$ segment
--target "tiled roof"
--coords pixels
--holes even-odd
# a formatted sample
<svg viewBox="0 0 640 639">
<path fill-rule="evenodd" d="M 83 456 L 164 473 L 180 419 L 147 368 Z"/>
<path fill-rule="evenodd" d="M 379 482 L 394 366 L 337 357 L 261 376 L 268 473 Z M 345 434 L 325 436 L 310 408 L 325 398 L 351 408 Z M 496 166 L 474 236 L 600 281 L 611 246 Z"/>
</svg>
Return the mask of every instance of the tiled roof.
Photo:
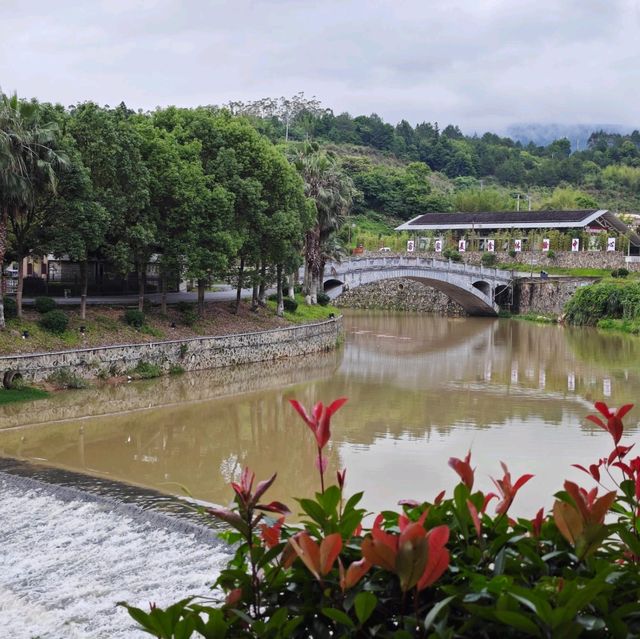
<svg viewBox="0 0 640 639">
<path fill-rule="evenodd" d="M 476 225 L 507 224 L 517 227 L 521 224 L 546 223 L 551 225 L 561 223 L 561 224 L 574 223 L 578 226 L 594 213 L 595 209 L 589 210 L 563 211 L 511 211 L 489 212 L 463 212 L 447 213 L 435 212 L 425 214 L 405 224 L 409 226 L 420 226 L 427 225 L 445 228 L 452 225 L 466 225 L 471 226 Z"/>
</svg>

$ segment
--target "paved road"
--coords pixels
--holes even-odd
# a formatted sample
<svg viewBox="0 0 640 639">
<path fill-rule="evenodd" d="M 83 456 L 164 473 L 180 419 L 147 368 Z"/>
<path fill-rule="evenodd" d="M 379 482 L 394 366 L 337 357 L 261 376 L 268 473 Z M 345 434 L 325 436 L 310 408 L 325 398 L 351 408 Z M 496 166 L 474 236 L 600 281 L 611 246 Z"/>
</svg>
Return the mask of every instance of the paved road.
<svg viewBox="0 0 640 639">
<path fill-rule="evenodd" d="M 87 296 L 87 305 L 130 305 L 135 306 L 138 302 L 138 294 L 131 295 L 93 296 Z M 236 290 L 230 287 L 224 290 L 210 291 L 205 292 L 205 301 L 225 301 L 234 300 L 236 296 Z M 182 301 L 193 303 L 197 303 L 197 292 L 176 292 L 167 294 L 167 302 L 170 304 L 175 304 Z M 80 297 L 57 297 L 54 298 L 59 305 L 66 305 L 73 306 L 80 305 Z M 161 297 L 161 293 L 147 294 L 144 298 L 154 303 L 160 303 Z M 252 289 L 242 289 L 242 298 L 252 297 Z M 34 298 L 23 298 L 23 304 L 30 305 L 34 303 Z"/>
</svg>

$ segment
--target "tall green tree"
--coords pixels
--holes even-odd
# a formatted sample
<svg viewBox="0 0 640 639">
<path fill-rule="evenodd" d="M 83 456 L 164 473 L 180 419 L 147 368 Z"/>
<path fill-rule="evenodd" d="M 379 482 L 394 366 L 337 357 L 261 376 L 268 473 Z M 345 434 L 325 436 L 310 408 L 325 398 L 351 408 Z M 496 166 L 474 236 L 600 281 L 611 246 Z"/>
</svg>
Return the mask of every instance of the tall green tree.
<svg viewBox="0 0 640 639">
<path fill-rule="evenodd" d="M 104 242 L 111 218 L 108 211 L 98 201 L 94 190 L 89 171 L 85 166 L 72 138 L 68 137 L 64 142 L 64 147 L 69 158 L 69 166 L 61 175 L 56 196 L 44 203 L 47 218 L 55 222 L 45 229 L 46 234 L 43 243 L 57 256 L 67 258 L 79 264 L 80 280 L 81 317 L 86 320 L 86 307 L 89 273 L 89 260 L 95 258 Z"/>
<path fill-rule="evenodd" d="M 102 108 L 89 101 L 72 108 L 68 129 L 75 141 L 83 162 L 89 170 L 97 202 L 110 213 L 111 219 L 103 252 L 123 278 L 133 269 L 137 270 L 138 282 L 139 309 L 143 306 L 145 275 L 149 258 L 153 250 L 156 237 L 156 225 L 149 209 L 149 173 L 142 159 L 141 150 L 142 141 L 135 127 L 133 115 L 123 106 L 114 109 Z"/>
<path fill-rule="evenodd" d="M 22 260 L 30 248 L 35 248 L 37 233 L 44 222 L 41 201 L 47 194 L 54 194 L 57 183 L 57 172 L 66 165 L 66 158 L 57 148 L 60 131 L 57 122 L 35 101 L 20 100 L 16 95 L 8 96 L 1 94 L 0 102 L 0 266 L 3 262 L 7 249 L 7 231 L 11 228 L 18 253 L 19 271 L 17 298 L 18 315 L 22 316 L 22 299 L 23 277 Z M 0 308 L 0 328 L 5 328 L 3 304 Z"/>
<path fill-rule="evenodd" d="M 323 256 L 323 247 L 340 228 L 351 206 L 354 192 L 353 182 L 341 169 L 335 157 L 320 148 L 314 143 L 304 142 L 292 150 L 291 157 L 294 165 L 303 179 L 305 186 L 305 195 L 315 203 L 315 221 L 305 237 L 304 253 L 305 259 L 305 277 L 304 288 L 310 304 L 317 304 L 317 296 L 322 286 L 322 274 L 326 260 Z"/>
</svg>

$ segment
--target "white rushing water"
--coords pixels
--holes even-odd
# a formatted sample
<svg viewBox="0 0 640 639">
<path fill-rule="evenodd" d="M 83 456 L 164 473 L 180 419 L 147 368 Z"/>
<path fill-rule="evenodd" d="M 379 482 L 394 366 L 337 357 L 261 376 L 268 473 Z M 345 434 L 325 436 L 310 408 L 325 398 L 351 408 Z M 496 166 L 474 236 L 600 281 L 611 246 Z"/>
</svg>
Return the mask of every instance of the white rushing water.
<svg viewBox="0 0 640 639">
<path fill-rule="evenodd" d="M 152 601 L 162 607 L 190 595 L 207 595 L 227 555 L 223 546 L 197 539 L 192 535 L 152 525 L 144 516 L 131 516 L 107 502 L 60 499 L 48 488 L 19 485 L 0 476 L 0 637 L 15 639 L 130 639 L 150 636 L 136 629 L 126 610 L 114 604 L 122 600 L 145 609 Z"/>
</svg>

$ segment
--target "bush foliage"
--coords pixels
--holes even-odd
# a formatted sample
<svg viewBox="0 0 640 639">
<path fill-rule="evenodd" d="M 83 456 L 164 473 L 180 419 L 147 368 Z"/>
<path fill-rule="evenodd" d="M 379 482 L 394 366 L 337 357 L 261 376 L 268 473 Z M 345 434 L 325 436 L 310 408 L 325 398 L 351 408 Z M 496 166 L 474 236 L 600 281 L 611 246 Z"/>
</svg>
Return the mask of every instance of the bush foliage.
<svg viewBox="0 0 640 639">
<path fill-rule="evenodd" d="M 618 319 L 633 320 L 640 319 L 640 282 L 617 283 L 613 282 L 601 282 L 579 288 L 565 306 L 565 316 L 568 323 L 576 325 L 596 325 L 601 319 Z"/>
<path fill-rule="evenodd" d="M 67 389 L 83 389 L 88 387 L 88 382 L 80 376 L 74 373 L 69 368 L 60 368 L 53 372 L 47 379 L 48 382 L 58 389 L 62 390 Z"/>
<path fill-rule="evenodd" d="M 15 299 L 12 297 L 4 296 L 3 300 L 4 308 L 4 313 L 5 319 L 11 319 L 17 317 L 17 305 Z"/>
<path fill-rule="evenodd" d="M 150 379 L 160 377 L 162 374 L 162 370 L 160 366 L 144 361 L 140 361 L 135 367 L 128 372 L 130 376 L 135 379 Z"/>
<path fill-rule="evenodd" d="M 298 302 L 294 300 L 287 297 L 283 299 L 283 302 L 284 310 L 291 313 L 295 313 L 297 310 L 298 306 Z"/>
<path fill-rule="evenodd" d="M 321 292 L 317 294 L 317 303 L 322 306 L 326 306 L 330 304 L 331 298 L 325 293 Z"/>
<path fill-rule="evenodd" d="M 124 604 L 134 619 L 152 635 L 163 638 L 201 636 L 209 639 L 244 637 L 280 638 L 379 637 L 398 639 L 475 637 L 508 639 L 513 638 L 634 637 L 640 634 L 640 457 L 629 459 L 632 446 L 622 445 L 623 417 L 633 407 L 629 404 L 613 412 L 602 402 L 595 403 L 598 414 L 587 417 L 612 437 L 613 449 L 587 467 L 576 466 L 600 487 L 585 488 L 566 480 L 550 509 L 540 508 L 532 519 L 512 518 L 509 511 L 520 489 L 534 477 L 528 473 L 515 479 L 503 462 L 492 493 L 477 489 L 470 451 L 464 458 L 450 458 L 449 465 L 461 479 L 449 497 L 443 491 L 427 502 L 403 501 L 399 510 L 379 512 L 370 529 L 363 528 L 362 492 L 350 496 L 345 493 L 346 470 L 338 472 L 335 484 L 328 481 L 323 450 L 329 441 L 331 417 L 347 401 L 342 398 L 325 407 L 319 402 L 309 414 L 297 401 L 290 401 L 314 435 L 320 491 L 312 498 L 298 499 L 303 521 L 298 525 L 286 525 L 287 505 L 263 499 L 276 475 L 254 485 L 255 476 L 247 467 L 231 486 L 236 496 L 233 508 L 210 508 L 208 512 L 231 527 L 224 537 L 237 551 L 215 583 L 226 595 L 219 603 L 189 597 L 165 609 L 153 606 L 150 612 Z"/>
<path fill-rule="evenodd" d="M 488 267 L 492 267 L 496 265 L 498 260 L 496 253 L 486 252 L 481 255 L 481 262 L 483 266 Z"/>
<path fill-rule="evenodd" d="M 49 332 L 57 334 L 60 334 L 64 333 L 68 325 L 69 319 L 67 315 L 61 310 L 52 310 L 43 314 L 39 322 L 42 327 Z"/>
<path fill-rule="evenodd" d="M 127 309 L 124 314 L 124 319 L 127 324 L 134 327 L 139 329 L 144 325 L 146 320 L 144 312 L 140 311 L 137 309 Z"/>
<path fill-rule="evenodd" d="M 46 313 L 57 308 L 57 303 L 53 298 L 44 296 L 40 296 L 35 298 L 34 304 L 36 311 L 42 314 Z"/>
</svg>

